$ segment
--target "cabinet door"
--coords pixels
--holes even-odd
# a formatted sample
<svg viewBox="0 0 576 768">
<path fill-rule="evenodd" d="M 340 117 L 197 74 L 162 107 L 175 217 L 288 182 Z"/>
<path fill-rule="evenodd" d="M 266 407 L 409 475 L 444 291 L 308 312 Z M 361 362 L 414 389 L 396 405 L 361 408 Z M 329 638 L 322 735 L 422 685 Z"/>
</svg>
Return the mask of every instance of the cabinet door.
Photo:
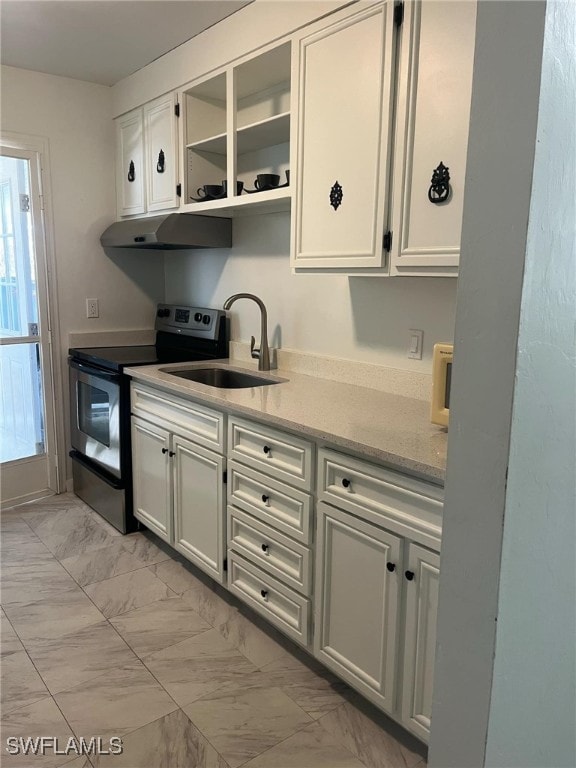
<svg viewBox="0 0 576 768">
<path fill-rule="evenodd" d="M 427 741 L 430 727 L 434 665 L 435 659 L 439 572 L 440 556 L 416 544 L 410 544 L 408 548 L 408 558 L 404 577 L 406 581 L 406 613 L 404 670 L 402 700 L 402 723 L 420 737 Z M 410 580 L 406 579 L 406 574 L 413 575 Z"/>
<path fill-rule="evenodd" d="M 318 503 L 317 558 L 315 590 L 316 608 L 314 650 L 317 657 L 381 708 L 390 711 L 394 708 L 399 587 L 401 576 L 401 539 L 388 532 L 323 503 Z"/>
<path fill-rule="evenodd" d="M 456 274 L 459 260 L 475 37 L 476 3 L 465 0 L 440 0 L 431 2 L 407 1 L 402 35 L 398 89 L 398 102 L 393 179 L 393 237 L 391 257 L 391 274 L 403 274 L 448 276 Z M 430 202 L 429 195 L 433 173 L 441 164 L 449 169 L 449 193 L 445 202 Z"/>
<path fill-rule="evenodd" d="M 144 129 L 146 150 L 147 186 L 147 211 L 163 210 L 176 207 L 180 204 L 176 193 L 177 175 L 177 138 L 176 134 L 175 95 L 171 93 L 145 105 L 144 110 Z"/>
<path fill-rule="evenodd" d="M 170 481 L 170 462 L 169 453 L 170 433 L 166 430 L 133 417 L 132 425 L 133 488 L 134 492 L 134 514 L 143 524 L 167 542 L 172 542 L 172 533 Z"/>
<path fill-rule="evenodd" d="M 193 443 L 178 436 L 174 436 L 172 445 L 174 453 L 173 462 L 173 472 L 174 490 L 173 496 L 174 512 L 174 546 L 192 562 L 219 582 L 224 582 L 225 513 L 223 479 L 225 458 L 198 446 Z"/>
<path fill-rule="evenodd" d="M 145 213 L 145 179 L 143 133 L 143 110 L 139 108 L 116 120 L 117 172 L 117 200 L 119 217 Z"/>
<path fill-rule="evenodd" d="M 300 41 L 296 191 L 293 242 L 292 266 L 298 268 L 380 267 L 383 262 L 383 235 L 388 206 L 389 123 L 392 106 L 392 83 L 394 52 L 393 2 L 389 1 L 349 17 Z"/>
</svg>

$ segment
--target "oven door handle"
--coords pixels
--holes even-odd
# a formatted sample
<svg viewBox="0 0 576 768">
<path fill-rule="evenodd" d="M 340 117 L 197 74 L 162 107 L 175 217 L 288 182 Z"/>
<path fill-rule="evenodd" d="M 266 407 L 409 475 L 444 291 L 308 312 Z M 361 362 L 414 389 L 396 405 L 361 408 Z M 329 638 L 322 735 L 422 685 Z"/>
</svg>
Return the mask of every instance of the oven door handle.
<svg viewBox="0 0 576 768">
<path fill-rule="evenodd" d="M 88 375 L 92 375 L 104 380 L 116 383 L 122 381 L 122 374 L 107 372 L 101 369 L 93 367 L 77 361 L 70 357 L 69 362 L 69 366 Z"/>
<path fill-rule="evenodd" d="M 125 485 L 120 480 L 114 479 L 97 467 L 91 462 L 83 457 L 77 450 L 71 450 L 69 453 L 70 458 L 74 461 L 76 461 L 87 469 L 111 487 L 117 490 L 125 488 Z"/>
</svg>

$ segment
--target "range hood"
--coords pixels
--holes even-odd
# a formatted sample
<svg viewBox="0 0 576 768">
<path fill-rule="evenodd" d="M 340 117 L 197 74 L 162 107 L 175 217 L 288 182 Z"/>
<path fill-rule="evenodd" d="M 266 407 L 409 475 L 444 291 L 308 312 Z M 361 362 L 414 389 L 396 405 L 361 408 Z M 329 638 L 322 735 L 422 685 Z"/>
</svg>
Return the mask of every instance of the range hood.
<svg viewBox="0 0 576 768">
<path fill-rule="evenodd" d="M 105 230 L 100 239 L 102 246 L 108 247 L 147 249 L 179 249 L 232 247 L 232 224 L 231 219 L 194 214 L 172 213 L 164 215 L 120 221 L 114 223 Z"/>
</svg>

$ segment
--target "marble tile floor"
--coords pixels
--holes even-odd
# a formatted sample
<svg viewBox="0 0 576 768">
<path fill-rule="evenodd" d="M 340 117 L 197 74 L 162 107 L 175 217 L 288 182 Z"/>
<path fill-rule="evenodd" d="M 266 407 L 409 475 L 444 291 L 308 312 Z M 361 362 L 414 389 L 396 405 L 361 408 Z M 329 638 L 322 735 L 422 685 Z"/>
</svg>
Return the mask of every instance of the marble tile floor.
<svg viewBox="0 0 576 768">
<path fill-rule="evenodd" d="M 0 570 L 1 766 L 31 768 L 358 768 L 426 768 L 426 748 L 382 714 L 312 659 L 147 531 L 123 537 L 73 494 L 62 494 L 0 512 Z M 6 737 L 58 736 L 60 749 L 73 737 L 122 738 L 123 754 L 80 757 L 75 754 L 11 755 L 6 752 Z"/>
</svg>

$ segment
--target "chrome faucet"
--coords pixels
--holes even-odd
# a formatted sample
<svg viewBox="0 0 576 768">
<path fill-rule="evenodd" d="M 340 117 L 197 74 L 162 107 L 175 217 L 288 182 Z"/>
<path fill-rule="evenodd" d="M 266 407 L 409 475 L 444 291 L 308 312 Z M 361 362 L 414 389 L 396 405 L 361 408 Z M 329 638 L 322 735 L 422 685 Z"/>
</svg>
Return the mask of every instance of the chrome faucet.
<svg viewBox="0 0 576 768">
<path fill-rule="evenodd" d="M 248 293 L 238 293 L 229 297 L 224 303 L 223 308 L 228 311 L 233 303 L 238 299 L 244 298 L 254 300 L 258 305 L 261 312 L 261 336 L 259 348 L 255 348 L 255 337 L 251 335 L 251 357 L 258 360 L 258 370 L 263 371 L 267 371 L 271 370 L 270 357 L 267 335 L 267 312 L 264 303 L 255 295 Z"/>
</svg>

